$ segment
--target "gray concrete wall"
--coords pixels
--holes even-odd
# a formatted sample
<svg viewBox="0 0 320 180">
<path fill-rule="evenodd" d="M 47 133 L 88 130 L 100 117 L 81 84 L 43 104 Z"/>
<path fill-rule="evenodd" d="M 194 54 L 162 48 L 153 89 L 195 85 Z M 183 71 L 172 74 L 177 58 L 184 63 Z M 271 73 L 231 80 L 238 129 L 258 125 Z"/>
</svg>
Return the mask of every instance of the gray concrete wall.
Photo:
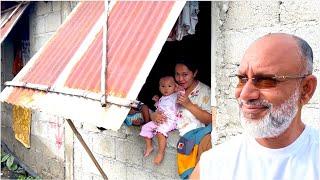
<svg viewBox="0 0 320 180">
<path fill-rule="evenodd" d="M 221 142 L 234 135 L 242 132 L 239 122 L 239 111 L 237 103 L 234 97 L 235 84 L 230 81 L 229 75 L 236 72 L 240 60 L 247 47 L 257 38 L 271 32 L 284 32 L 294 34 L 303 38 L 310 44 L 314 52 L 314 73 L 320 81 L 320 78 L 320 13 L 319 9 L 320 5 L 319 1 L 252 1 L 248 2 L 242 1 L 236 1 L 234 2 L 216 2 L 216 11 L 219 12 L 216 22 L 219 27 L 217 31 L 216 69 L 217 84 L 216 93 L 218 110 L 216 122 L 221 136 Z M 320 127 L 320 87 L 318 82 L 318 87 L 312 99 L 303 109 L 302 118 L 306 123 L 316 127 Z"/>
</svg>

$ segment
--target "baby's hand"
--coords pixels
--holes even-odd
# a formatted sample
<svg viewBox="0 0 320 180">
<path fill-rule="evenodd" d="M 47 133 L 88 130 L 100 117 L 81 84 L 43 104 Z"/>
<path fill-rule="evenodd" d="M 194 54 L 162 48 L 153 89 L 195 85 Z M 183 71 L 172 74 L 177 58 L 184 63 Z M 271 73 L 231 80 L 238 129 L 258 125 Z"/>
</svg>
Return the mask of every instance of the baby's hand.
<svg viewBox="0 0 320 180">
<path fill-rule="evenodd" d="M 153 101 L 158 102 L 160 98 L 159 97 L 158 95 L 154 95 L 152 98 Z"/>
<path fill-rule="evenodd" d="M 179 93 L 180 94 L 185 94 L 185 89 L 181 86 L 177 85 L 175 89 L 175 91 Z"/>
</svg>

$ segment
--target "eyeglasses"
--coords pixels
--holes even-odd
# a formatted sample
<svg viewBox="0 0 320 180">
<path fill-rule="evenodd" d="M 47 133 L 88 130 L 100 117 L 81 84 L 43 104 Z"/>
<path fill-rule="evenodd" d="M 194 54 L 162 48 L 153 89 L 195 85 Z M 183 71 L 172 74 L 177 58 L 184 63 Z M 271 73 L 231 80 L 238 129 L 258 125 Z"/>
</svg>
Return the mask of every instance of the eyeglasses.
<svg viewBox="0 0 320 180">
<path fill-rule="evenodd" d="M 310 75 L 311 74 L 303 75 L 294 75 L 288 76 L 290 75 L 285 76 L 269 75 L 257 75 L 251 78 L 249 78 L 244 75 L 235 74 L 228 77 L 237 77 L 238 79 L 238 81 L 237 88 L 241 88 L 244 87 L 247 82 L 251 79 L 253 84 L 258 88 L 261 89 L 271 88 L 276 86 L 278 83 L 283 82 L 287 80 L 294 79 L 301 79 L 306 77 Z"/>
</svg>

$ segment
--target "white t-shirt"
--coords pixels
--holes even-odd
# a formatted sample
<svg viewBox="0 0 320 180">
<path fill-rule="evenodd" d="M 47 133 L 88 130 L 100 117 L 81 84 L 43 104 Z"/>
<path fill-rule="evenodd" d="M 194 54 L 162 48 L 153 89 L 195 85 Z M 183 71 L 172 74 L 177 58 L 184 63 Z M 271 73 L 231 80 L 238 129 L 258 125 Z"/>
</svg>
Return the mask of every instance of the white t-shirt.
<svg viewBox="0 0 320 180">
<path fill-rule="evenodd" d="M 208 151 L 203 153 L 200 160 L 200 179 L 211 179 L 232 180 L 236 179 L 243 180 L 320 180 L 320 131 L 307 126 L 303 132 L 293 143 L 286 147 L 278 149 L 270 149 L 258 144 L 254 138 L 243 135 L 238 136 L 229 141 L 215 147 Z"/>
</svg>

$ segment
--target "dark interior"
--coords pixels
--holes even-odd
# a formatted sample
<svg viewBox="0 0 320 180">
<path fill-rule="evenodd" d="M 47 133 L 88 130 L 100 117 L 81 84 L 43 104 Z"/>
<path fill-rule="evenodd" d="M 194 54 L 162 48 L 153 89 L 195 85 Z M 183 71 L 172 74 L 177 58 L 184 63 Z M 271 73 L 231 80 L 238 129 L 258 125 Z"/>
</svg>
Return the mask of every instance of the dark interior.
<svg viewBox="0 0 320 180">
<path fill-rule="evenodd" d="M 137 99 L 146 104 L 152 109 L 154 109 L 153 104 L 154 103 L 151 99 L 153 95 L 157 94 L 160 95 L 158 88 L 158 81 L 161 76 L 170 74 L 174 75 L 174 71 L 175 59 L 179 57 L 191 57 L 199 67 L 198 72 L 197 79 L 206 84 L 210 87 L 211 67 L 211 2 L 207 1 L 199 1 L 199 7 L 198 22 L 196 26 L 196 33 L 192 35 L 185 36 L 181 41 L 167 41 L 164 45 L 161 52 L 152 69 Z"/>
</svg>

